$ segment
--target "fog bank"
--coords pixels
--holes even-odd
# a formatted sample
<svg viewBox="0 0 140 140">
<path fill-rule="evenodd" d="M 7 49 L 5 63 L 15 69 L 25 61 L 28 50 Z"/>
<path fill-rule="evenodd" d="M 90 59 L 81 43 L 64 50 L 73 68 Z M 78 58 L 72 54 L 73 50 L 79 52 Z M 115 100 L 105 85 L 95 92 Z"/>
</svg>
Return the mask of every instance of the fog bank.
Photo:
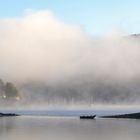
<svg viewBox="0 0 140 140">
<path fill-rule="evenodd" d="M 17 84 L 25 97 L 27 102 L 44 102 L 49 104 L 58 102 L 61 103 L 92 103 L 126 103 L 130 102 L 135 103 L 139 103 L 140 99 L 140 67 L 139 63 L 140 57 L 140 36 L 125 36 L 121 34 L 111 34 L 99 38 L 89 35 L 82 27 L 65 23 L 58 19 L 52 11 L 34 11 L 30 10 L 20 17 L 0 19 L 0 78 L 1 78 L 7 81 L 12 81 Z"/>
</svg>

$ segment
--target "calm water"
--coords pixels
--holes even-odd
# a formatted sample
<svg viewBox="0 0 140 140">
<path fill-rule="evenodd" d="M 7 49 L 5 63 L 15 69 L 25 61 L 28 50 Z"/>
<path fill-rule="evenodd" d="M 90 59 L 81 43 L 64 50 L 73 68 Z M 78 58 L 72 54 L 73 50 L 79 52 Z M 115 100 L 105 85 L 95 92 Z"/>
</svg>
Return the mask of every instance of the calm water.
<svg viewBox="0 0 140 140">
<path fill-rule="evenodd" d="M 110 119 L 105 119 L 85 120 L 81 120 L 77 117 L 49 117 L 43 116 L 45 117 L 35 116 L 19 116 L 21 117 L 5 118 L 0 118 L 0 140 L 139 140 L 140 138 L 140 121 L 138 120 L 132 120 Z"/>
</svg>

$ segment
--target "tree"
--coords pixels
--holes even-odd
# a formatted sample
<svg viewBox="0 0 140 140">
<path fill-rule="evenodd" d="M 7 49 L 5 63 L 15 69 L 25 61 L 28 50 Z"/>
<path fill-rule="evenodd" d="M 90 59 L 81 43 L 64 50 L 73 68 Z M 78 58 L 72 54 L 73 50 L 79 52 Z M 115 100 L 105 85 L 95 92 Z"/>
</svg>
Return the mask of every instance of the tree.
<svg viewBox="0 0 140 140">
<path fill-rule="evenodd" d="M 9 82 L 8 81 L 5 85 L 5 93 L 6 97 L 11 98 L 15 98 L 19 96 L 18 90 L 17 89 L 14 85 L 13 83 Z"/>
<path fill-rule="evenodd" d="M 4 86 L 4 82 L 0 79 L 0 89 L 3 90 Z"/>
<path fill-rule="evenodd" d="M 4 96 L 4 89 L 5 85 L 3 81 L 0 79 L 0 98 L 3 98 Z"/>
</svg>

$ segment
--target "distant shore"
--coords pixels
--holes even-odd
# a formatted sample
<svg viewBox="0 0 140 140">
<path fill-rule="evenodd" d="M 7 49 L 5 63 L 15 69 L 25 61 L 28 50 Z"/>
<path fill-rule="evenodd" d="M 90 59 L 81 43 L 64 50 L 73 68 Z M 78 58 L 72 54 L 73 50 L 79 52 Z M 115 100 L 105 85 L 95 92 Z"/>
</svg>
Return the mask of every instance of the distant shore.
<svg viewBox="0 0 140 140">
<path fill-rule="evenodd" d="M 42 116 L 76 116 L 78 117 L 79 116 L 80 118 L 81 114 L 81 113 L 77 112 L 78 113 L 74 112 L 76 114 L 74 115 L 73 112 L 60 112 L 62 111 L 58 112 L 50 112 L 50 113 L 45 111 L 33 112 L 33 111 L 29 113 L 30 112 L 26 113 L 28 112 L 20 113 L 22 112 L 15 113 L 9 112 L 11 111 L 4 113 L 6 112 L 2 112 L 1 110 L 0 115 L 0 117 L 12 117 L 24 115 L 29 115 Z M 140 112 L 134 113 L 128 113 L 124 114 L 122 111 L 120 114 L 112 115 L 105 115 L 101 116 L 97 114 L 99 113 L 91 112 L 97 115 L 98 116 L 100 117 L 98 118 L 116 118 L 120 119 L 118 118 L 122 119 L 120 118 L 125 119 L 140 119 Z M 87 114 L 84 116 L 88 116 L 87 113 L 87 112 L 84 112 L 83 115 L 84 113 Z"/>
<path fill-rule="evenodd" d="M 0 113 L 0 117 L 9 117 L 20 116 L 18 114 L 12 113 Z"/>
<path fill-rule="evenodd" d="M 103 116 L 100 118 L 116 118 L 129 119 L 140 119 L 140 112 L 136 113 L 132 113 L 128 114 L 116 115 Z"/>
</svg>

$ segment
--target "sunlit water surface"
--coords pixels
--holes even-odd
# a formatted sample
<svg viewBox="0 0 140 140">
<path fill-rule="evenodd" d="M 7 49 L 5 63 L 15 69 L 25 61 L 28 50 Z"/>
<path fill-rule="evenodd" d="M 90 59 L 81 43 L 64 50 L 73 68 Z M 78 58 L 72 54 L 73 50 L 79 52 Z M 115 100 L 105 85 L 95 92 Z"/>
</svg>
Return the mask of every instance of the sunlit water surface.
<svg viewBox="0 0 140 140">
<path fill-rule="evenodd" d="M 62 117 L 32 116 L 21 116 L 17 117 L 4 117 L 0 118 L 0 140 L 139 140 L 140 138 L 140 122 L 139 120 L 119 119 L 100 119 L 98 118 L 94 120 L 81 120 L 77 117 Z"/>
</svg>

